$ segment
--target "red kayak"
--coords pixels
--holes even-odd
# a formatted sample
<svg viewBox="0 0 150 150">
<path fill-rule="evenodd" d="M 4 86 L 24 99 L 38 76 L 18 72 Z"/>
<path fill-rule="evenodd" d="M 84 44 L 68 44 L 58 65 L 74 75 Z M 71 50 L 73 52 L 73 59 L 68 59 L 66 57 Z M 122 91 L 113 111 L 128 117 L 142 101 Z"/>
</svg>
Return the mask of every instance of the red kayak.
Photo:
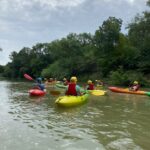
<svg viewBox="0 0 150 150">
<path fill-rule="evenodd" d="M 29 90 L 30 97 L 31 96 L 43 96 L 47 93 L 46 92 L 38 89 L 33 89 Z"/>
<path fill-rule="evenodd" d="M 123 93 L 132 94 L 145 95 L 146 95 L 146 91 L 139 91 L 141 90 L 135 91 L 130 91 L 127 87 L 126 89 L 122 88 L 114 87 L 108 87 L 110 91 L 111 90 L 113 92 Z"/>
</svg>

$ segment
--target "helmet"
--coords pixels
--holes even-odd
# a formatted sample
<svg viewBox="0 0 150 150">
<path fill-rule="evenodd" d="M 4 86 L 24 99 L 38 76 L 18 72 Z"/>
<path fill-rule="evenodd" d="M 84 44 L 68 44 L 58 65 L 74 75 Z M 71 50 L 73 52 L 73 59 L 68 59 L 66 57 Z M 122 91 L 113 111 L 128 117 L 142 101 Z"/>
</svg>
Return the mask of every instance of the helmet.
<svg viewBox="0 0 150 150">
<path fill-rule="evenodd" d="M 70 78 L 70 81 L 73 82 L 77 82 L 77 77 L 74 76 Z"/>
<path fill-rule="evenodd" d="M 138 84 L 138 81 L 135 81 L 132 83 L 137 84 Z"/>
<path fill-rule="evenodd" d="M 93 82 L 90 80 L 89 79 L 87 83 L 90 84 Z"/>
<path fill-rule="evenodd" d="M 42 78 L 40 77 L 35 80 L 39 83 L 43 82 L 42 81 Z"/>
<path fill-rule="evenodd" d="M 39 77 L 38 76 L 37 81 L 42 81 L 42 79 L 43 78 Z"/>
<path fill-rule="evenodd" d="M 64 78 L 63 77 L 63 81 L 66 81 L 68 79 Z"/>
</svg>

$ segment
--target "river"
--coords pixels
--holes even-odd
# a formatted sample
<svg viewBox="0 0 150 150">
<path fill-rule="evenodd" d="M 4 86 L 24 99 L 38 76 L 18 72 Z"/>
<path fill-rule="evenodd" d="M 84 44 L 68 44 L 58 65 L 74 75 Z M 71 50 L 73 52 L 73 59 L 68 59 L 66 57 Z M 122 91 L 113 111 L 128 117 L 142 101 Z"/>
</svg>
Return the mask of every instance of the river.
<svg viewBox="0 0 150 150">
<path fill-rule="evenodd" d="M 89 96 L 89 101 L 85 104 L 77 107 L 67 108 L 61 108 L 55 105 L 56 96 L 52 96 L 49 92 L 44 97 L 29 97 L 28 91 L 32 86 L 32 82 L 20 82 L 0 81 L 0 89 L 1 93 L 0 100 L 0 150 L 149 150 L 150 148 L 150 97 L 142 95 L 134 95 L 114 93 L 108 90 L 107 95 L 103 96 Z M 52 89 L 47 89 L 48 91 Z"/>
</svg>

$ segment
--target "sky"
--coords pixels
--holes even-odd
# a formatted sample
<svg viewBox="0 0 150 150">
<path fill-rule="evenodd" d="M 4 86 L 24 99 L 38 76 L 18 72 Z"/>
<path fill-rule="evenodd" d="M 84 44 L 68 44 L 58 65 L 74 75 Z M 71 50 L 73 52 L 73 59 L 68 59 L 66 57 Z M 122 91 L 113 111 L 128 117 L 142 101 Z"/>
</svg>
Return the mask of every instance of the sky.
<svg viewBox="0 0 150 150">
<path fill-rule="evenodd" d="M 24 47 L 31 47 L 37 43 L 41 43 L 50 42 L 57 39 L 62 39 L 60 38 L 65 37 L 70 33 L 82 33 L 84 32 L 94 34 L 98 27 L 102 25 L 103 21 L 108 19 L 109 15 L 123 20 L 122 30 L 123 34 L 128 32 L 124 29 L 134 18 L 137 13 L 141 14 L 147 9 L 146 4 L 146 0 L 0 0 L 0 47 L 4 50 L 0 54 L 0 65 L 5 65 L 11 61 L 9 57 L 12 51 L 20 51 Z"/>
</svg>

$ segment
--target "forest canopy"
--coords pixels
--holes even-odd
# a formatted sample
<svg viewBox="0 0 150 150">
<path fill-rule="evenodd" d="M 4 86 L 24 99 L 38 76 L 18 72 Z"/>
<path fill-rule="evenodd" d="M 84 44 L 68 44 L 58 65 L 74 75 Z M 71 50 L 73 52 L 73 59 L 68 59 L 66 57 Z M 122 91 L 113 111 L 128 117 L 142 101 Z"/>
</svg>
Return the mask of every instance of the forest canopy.
<svg viewBox="0 0 150 150">
<path fill-rule="evenodd" d="M 81 80 L 93 79 L 105 79 L 111 83 L 120 85 L 124 84 L 128 84 L 134 80 L 138 80 L 144 85 L 148 84 L 148 79 L 150 75 L 150 36 L 150 11 L 146 11 L 139 15 L 135 16 L 134 20 L 127 26 L 128 31 L 127 35 L 121 32 L 122 23 L 122 19 L 113 17 L 110 17 L 101 24 L 94 34 L 88 33 L 79 33 L 81 34 L 72 33 L 61 39 L 56 40 L 48 43 L 38 43 L 31 48 L 26 47 L 22 48 L 19 52 L 13 51 L 10 56 L 11 61 L 5 66 L 0 68 L 3 76 L 10 78 L 23 78 L 23 74 L 27 73 L 34 77 L 40 76 L 45 77 L 54 77 L 60 79 L 64 77 L 68 78 L 73 75 L 79 76 Z M 147 1 L 147 6 L 150 6 L 150 0 Z"/>
</svg>

